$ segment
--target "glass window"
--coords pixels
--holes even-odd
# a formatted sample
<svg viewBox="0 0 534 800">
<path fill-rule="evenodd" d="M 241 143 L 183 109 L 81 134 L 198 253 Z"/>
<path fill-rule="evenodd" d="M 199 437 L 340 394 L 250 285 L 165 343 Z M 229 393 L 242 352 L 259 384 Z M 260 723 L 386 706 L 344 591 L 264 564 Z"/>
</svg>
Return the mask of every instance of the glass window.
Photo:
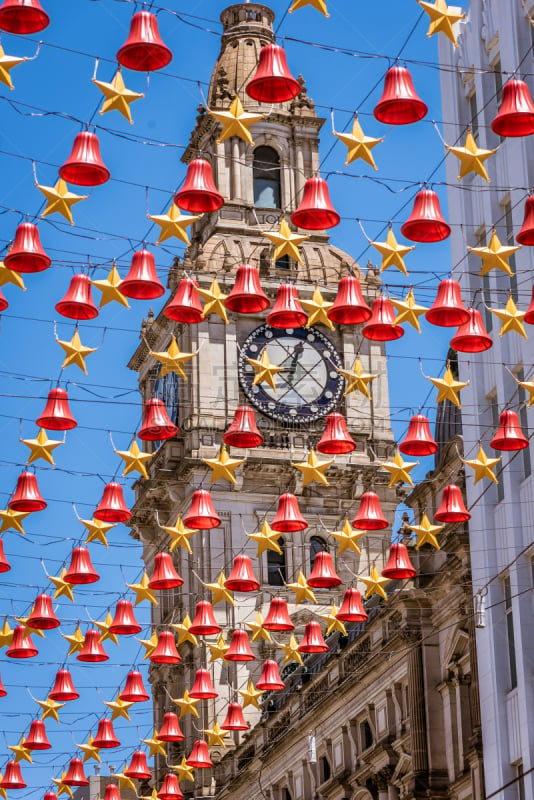
<svg viewBox="0 0 534 800">
<path fill-rule="evenodd" d="M 325 540 L 320 537 L 315 537 L 315 536 L 310 539 L 310 563 L 312 570 L 316 554 L 319 552 L 328 550 Z"/>
<path fill-rule="evenodd" d="M 470 111 L 470 123 L 471 131 L 475 140 L 478 140 L 479 132 L 478 115 L 478 111 L 476 95 L 476 91 L 473 91 L 471 95 L 468 98 L 469 107 Z"/>
<path fill-rule="evenodd" d="M 503 80 L 501 62 L 499 58 L 493 65 L 492 67 L 494 75 L 495 89 L 495 95 L 497 106 L 499 107 L 501 103 L 502 99 Z"/>
<path fill-rule="evenodd" d="M 519 416 L 522 432 L 529 438 L 527 407 L 527 398 L 526 391 L 523 386 L 518 385 Z M 530 446 L 522 451 L 523 458 L 524 476 L 526 479 L 532 473 L 531 465 Z M 525 382 L 523 367 L 521 369 L 516 372 L 516 377 L 518 381 Z"/>
<path fill-rule="evenodd" d="M 266 208 L 281 209 L 281 187 L 280 160 L 278 154 L 273 148 L 266 146 L 259 146 L 254 152 L 253 170 L 254 200 L 255 206 L 261 208 Z"/>
<path fill-rule="evenodd" d="M 507 635 L 510 683 L 511 690 L 517 686 L 517 673 L 515 647 L 514 625 L 513 618 L 511 587 L 510 579 L 508 575 L 503 582 L 504 588 L 505 611 Z"/>
<path fill-rule="evenodd" d="M 515 244 L 512 215 L 511 201 L 508 201 L 504 207 L 504 211 L 506 235 L 506 244 L 513 247 Z M 515 253 L 511 255 L 508 261 L 513 274 L 510 278 L 510 291 L 515 302 L 518 302 L 518 290 L 516 270 L 516 264 Z"/>
<path fill-rule="evenodd" d="M 497 431 L 500 416 L 498 406 L 497 394 L 494 394 L 488 398 L 491 413 L 492 423 L 492 436 Z M 498 502 L 502 501 L 504 497 L 504 489 L 502 477 L 497 475 L 498 480 L 497 489 L 497 494 Z M 496 470 L 498 471 L 502 464 L 502 462 L 496 466 Z"/>
<path fill-rule="evenodd" d="M 283 586 L 286 582 L 286 568 L 285 545 L 282 539 L 277 541 L 281 550 L 281 554 L 271 550 L 267 550 L 267 562 L 268 584 L 272 586 Z"/>
</svg>

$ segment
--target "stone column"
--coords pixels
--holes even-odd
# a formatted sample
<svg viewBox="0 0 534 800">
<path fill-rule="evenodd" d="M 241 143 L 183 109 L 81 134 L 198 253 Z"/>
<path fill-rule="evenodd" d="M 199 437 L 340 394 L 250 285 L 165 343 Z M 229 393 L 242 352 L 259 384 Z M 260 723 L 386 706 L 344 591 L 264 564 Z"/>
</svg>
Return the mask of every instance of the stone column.
<svg viewBox="0 0 534 800">
<path fill-rule="evenodd" d="M 409 639 L 411 644 L 408 656 L 408 701 L 410 720 L 412 762 L 416 788 L 419 784 L 426 788 L 426 774 L 428 770 L 428 758 L 426 728 L 425 699 L 425 691 L 422 652 L 422 647 L 419 637 L 410 634 Z"/>
<path fill-rule="evenodd" d="M 232 172 L 233 176 L 232 185 L 232 199 L 236 200 L 240 199 L 241 189 L 241 176 L 240 153 L 240 141 L 238 137 L 232 137 Z"/>
</svg>

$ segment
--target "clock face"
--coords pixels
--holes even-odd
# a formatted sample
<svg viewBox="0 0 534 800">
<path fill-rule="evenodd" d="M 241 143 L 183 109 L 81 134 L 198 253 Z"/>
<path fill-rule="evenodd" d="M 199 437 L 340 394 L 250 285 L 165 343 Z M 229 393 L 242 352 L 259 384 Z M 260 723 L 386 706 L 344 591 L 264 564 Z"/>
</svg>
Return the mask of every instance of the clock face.
<svg viewBox="0 0 534 800">
<path fill-rule="evenodd" d="M 344 381 L 337 371 L 342 365 L 340 357 L 330 340 L 315 328 L 277 329 L 265 325 L 255 329 L 242 346 L 239 362 L 239 376 L 240 384 L 248 400 L 264 414 L 274 420 L 283 421 L 313 422 L 333 411 L 342 397 Z M 264 381 L 255 386 L 253 385 L 256 374 L 254 368 L 246 359 L 260 360 L 265 349 L 272 364 L 283 369 L 274 376 L 275 390 Z"/>
</svg>

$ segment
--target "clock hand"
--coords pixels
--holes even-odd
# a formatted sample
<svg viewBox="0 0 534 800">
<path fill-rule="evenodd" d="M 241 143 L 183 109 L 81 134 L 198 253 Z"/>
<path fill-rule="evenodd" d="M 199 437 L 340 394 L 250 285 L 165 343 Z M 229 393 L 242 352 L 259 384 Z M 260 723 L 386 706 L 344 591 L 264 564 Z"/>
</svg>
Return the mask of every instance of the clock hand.
<svg viewBox="0 0 534 800">
<path fill-rule="evenodd" d="M 299 342 L 295 347 L 293 353 L 291 357 L 291 361 L 287 376 L 286 381 L 292 388 L 295 380 L 298 360 L 304 349 L 304 346 L 302 342 Z"/>
</svg>

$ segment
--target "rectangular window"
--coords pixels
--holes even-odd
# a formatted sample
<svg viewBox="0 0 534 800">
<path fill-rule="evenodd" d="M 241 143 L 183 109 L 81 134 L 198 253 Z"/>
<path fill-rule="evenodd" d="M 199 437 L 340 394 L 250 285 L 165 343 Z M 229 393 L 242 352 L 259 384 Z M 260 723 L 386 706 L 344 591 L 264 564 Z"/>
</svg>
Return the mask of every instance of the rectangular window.
<svg viewBox="0 0 534 800">
<path fill-rule="evenodd" d="M 526 437 L 529 437 L 528 425 L 527 402 L 527 393 L 523 386 L 518 385 L 519 416 L 521 428 Z M 522 451 L 523 460 L 524 476 L 526 478 L 531 475 L 532 470 L 531 465 L 530 446 Z M 517 380 L 523 382 L 525 381 L 523 367 L 515 373 Z"/>
<path fill-rule="evenodd" d="M 495 94 L 496 101 L 498 108 L 503 100 L 502 99 L 503 80 L 501 62 L 499 58 L 492 66 L 494 76 Z"/>
<path fill-rule="evenodd" d="M 506 237 L 506 245 L 511 246 L 515 245 L 511 203 L 509 200 L 504 206 L 504 210 Z M 518 302 L 518 291 L 516 269 L 516 263 L 515 254 L 512 254 L 508 261 L 511 269 L 514 274 L 510 277 L 510 291 L 515 302 Z"/>
<path fill-rule="evenodd" d="M 496 431 L 499 424 L 499 413 L 497 395 L 494 394 L 488 397 L 488 400 L 490 408 L 492 423 L 492 436 Z M 501 474 L 498 478 L 499 481 L 497 485 L 497 494 L 498 502 L 502 501 L 504 497 L 504 488 Z M 500 465 L 496 465 L 497 471 Z"/>
<path fill-rule="evenodd" d="M 517 674 L 514 629 L 511 589 L 510 579 L 508 575 L 503 582 L 504 590 L 505 612 L 507 635 L 508 657 L 509 663 L 510 689 L 517 687 Z"/>
<path fill-rule="evenodd" d="M 516 765 L 517 800 L 525 800 L 525 793 L 524 778 L 523 765 L 520 761 L 520 763 Z"/>
<path fill-rule="evenodd" d="M 478 141 L 479 132 L 478 115 L 478 111 L 476 95 L 476 91 L 475 90 L 469 95 L 468 100 L 470 112 L 470 125 L 472 134 L 475 140 Z"/>
<path fill-rule="evenodd" d="M 484 304 L 484 311 L 485 325 L 488 333 L 491 333 L 493 326 L 493 314 L 487 309 L 492 306 L 490 284 L 489 274 L 487 274 L 482 277 L 482 293 Z M 476 247 L 485 247 L 487 244 L 486 229 L 481 229 L 476 237 Z M 478 265 L 478 257 L 476 260 Z"/>
</svg>

